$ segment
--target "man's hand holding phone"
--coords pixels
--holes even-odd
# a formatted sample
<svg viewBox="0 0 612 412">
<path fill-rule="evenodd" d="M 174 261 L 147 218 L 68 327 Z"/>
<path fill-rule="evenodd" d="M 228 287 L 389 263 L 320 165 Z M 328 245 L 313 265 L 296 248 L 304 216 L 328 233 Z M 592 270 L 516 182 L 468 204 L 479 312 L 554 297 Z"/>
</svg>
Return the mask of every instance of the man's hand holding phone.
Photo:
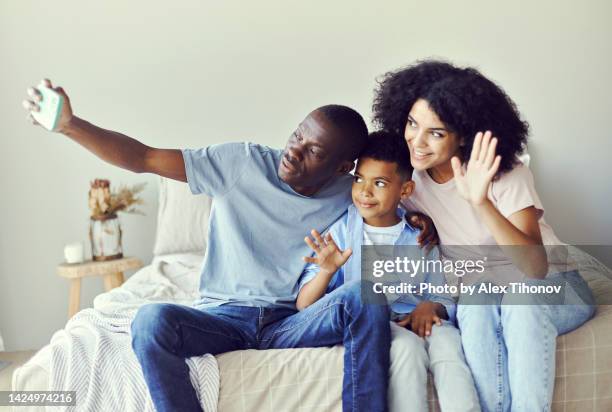
<svg viewBox="0 0 612 412">
<path fill-rule="evenodd" d="M 50 79 L 43 79 L 38 86 L 28 88 L 27 91 L 29 98 L 23 101 L 23 106 L 28 112 L 27 118 L 35 125 L 40 125 L 48 130 L 63 133 L 66 129 L 73 117 L 73 114 L 69 98 L 62 87 L 53 87 Z"/>
</svg>

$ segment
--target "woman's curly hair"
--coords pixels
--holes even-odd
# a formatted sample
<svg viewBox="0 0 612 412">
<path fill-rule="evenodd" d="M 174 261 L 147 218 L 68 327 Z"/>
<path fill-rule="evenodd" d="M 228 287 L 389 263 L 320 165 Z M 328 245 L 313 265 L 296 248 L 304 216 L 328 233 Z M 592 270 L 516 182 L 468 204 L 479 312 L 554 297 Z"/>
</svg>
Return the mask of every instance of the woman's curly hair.
<svg viewBox="0 0 612 412">
<path fill-rule="evenodd" d="M 469 158 L 476 132 L 490 130 L 498 140 L 496 151 L 502 157 L 497 177 L 513 168 L 518 162 L 517 155 L 523 152 L 526 145 L 529 128 L 528 123 L 522 120 L 514 102 L 506 94 L 503 89 L 485 77 L 475 68 L 460 68 L 446 62 L 434 60 L 425 60 L 404 68 L 384 74 L 376 89 L 373 106 L 373 119 L 376 126 L 404 135 L 408 115 L 414 103 L 420 99 L 424 99 L 445 125 L 448 130 L 456 134 L 462 143 L 460 147 L 460 158 L 465 163 Z"/>
</svg>

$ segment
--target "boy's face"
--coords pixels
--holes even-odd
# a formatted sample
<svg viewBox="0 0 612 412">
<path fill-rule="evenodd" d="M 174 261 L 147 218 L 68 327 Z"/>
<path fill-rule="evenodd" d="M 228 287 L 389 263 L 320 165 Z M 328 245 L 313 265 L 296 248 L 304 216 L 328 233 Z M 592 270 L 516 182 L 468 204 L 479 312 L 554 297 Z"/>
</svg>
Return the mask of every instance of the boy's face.
<svg viewBox="0 0 612 412">
<path fill-rule="evenodd" d="M 352 187 L 352 200 L 366 224 L 380 227 L 391 226 L 398 223 L 396 210 L 402 197 L 408 197 L 414 189 L 414 182 L 408 178 L 404 180 L 397 171 L 397 167 L 395 163 L 376 160 L 369 158 L 359 158 Z"/>
<path fill-rule="evenodd" d="M 289 185 L 297 192 L 306 196 L 312 195 L 330 179 L 337 174 L 347 174 L 352 168 L 354 163 L 350 160 L 345 160 L 347 140 L 333 124 L 329 122 L 323 113 L 315 110 L 304 119 L 288 140 L 278 170 L 278 175 L 280 179 Z"/>
</svg>

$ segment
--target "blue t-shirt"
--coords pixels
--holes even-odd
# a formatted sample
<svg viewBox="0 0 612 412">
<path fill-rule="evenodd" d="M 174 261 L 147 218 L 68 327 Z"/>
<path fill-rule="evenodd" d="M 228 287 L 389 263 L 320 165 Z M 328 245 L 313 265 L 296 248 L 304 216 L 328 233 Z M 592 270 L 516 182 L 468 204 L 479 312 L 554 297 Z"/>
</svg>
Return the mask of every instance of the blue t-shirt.
<svg viewBox="0 0 612 412">
<path fill-rule="evenodd" d="M 308 197 L 296 192 L 278 177 L 277 172 L 283 151 L 251 143 L 227 143 L 196 150 L 186 149 L 182 150 L 189 187 L 193 194 L 206 194 L 213 199 L 210 217 L 207 250 L 201 273 L 199 306 L 215 306 L 223 304 L 231 304 L 245 306 L 270 306 L 294 308 L 298 290 L 298 280 L 304 267 L 303 256 L 308 256 L 311 252 L 303 239 L 313 229 L 323 232 L 344 213 L 351 202 L 351 190 L 352 176 L 346 175 L 334 178 L 312 196 Z"/>
</svg>

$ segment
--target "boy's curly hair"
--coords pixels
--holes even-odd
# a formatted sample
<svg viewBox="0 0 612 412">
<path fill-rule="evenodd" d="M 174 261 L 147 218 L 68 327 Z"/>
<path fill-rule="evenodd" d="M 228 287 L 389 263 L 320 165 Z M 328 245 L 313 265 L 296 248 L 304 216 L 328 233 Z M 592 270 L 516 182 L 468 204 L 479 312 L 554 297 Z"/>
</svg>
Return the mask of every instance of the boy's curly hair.
<svg viewBox="0 0 612 412">
<path fill-rule="evenodd" d="M 366 146 L 360 154 L 358 159 L 368 158 L 384 162 L 395 163 L 397 172 L 403 180 L 410 179 L 412 175 L 413 168 L 410 162 L 408 147 L 406 142 L 402 135 L 392 132 L 383 130 L 374 132 L 369 135 Z"/>
<path fill-rule="evenodd" d="M 449 130 L 455 133 L 463 144 L 459 149 L 462 162 L 469 160 L 476 132 L 490 130 L 498 138 L 497 153 L 502 157 L 497 177 L 513 168 L 518 162 L 517 156 L 524 151 L 530 126 L 521 117 L 514 103 L 500 87 L 485 77 L 475 68 L 459 68 L 447 62 L 435 60 L 425 60 L 404 68 L 384 74 L 376 89 L 373 106 L 373 120 L 378 127 L 404 135 L 408 115 L 414 103 L 423 98 Z"/>
</svg>

